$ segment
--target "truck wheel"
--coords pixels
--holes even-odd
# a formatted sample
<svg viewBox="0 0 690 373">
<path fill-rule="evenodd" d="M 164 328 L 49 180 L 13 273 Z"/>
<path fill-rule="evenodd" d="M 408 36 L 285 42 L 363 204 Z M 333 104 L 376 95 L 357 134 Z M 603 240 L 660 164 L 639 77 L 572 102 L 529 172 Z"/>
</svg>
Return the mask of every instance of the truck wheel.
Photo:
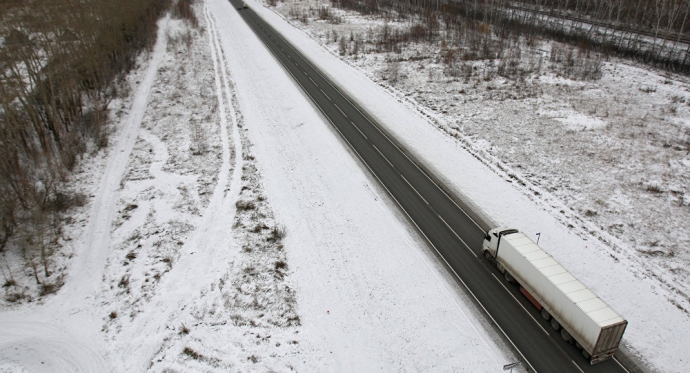
<svg viewBox="0 0 690 373">
<path fill-rule="evenodd" d="M 579 350 L 582 350 L 583 349 L 582 345 L 578 342 L 576 340 L 575 345 Z"/>
<path fill-rule="evenodd" d="M 583 349 L 582 352 L 581 352 L 584 357 L 588 360 L 590 360 L 591 356 L 587 351 Z"/>
<path fill-rule="evenodd" d="M 562 338 L 566 341 L 570 343 L 572 343 L 572 336 L 563 328 L 562 328 L 560 333 Z"/>
<path fill-rule="evenodd" d="M 504 274 L 504 276 L 506 280 L 508 283 L 512 284 L 516 281 L 515 280 L 511 274 L 510 276 L 510 273 L 506 271 Z"/>
<path fill-rule="evenodd" d="M 547 321 L 550 320 L 551 316 L 546 309 L 542 308 L 541 313 L 542 318 Z"/>
<path fill-rule="evenodd" d="M 557 331 L 558 330 L 559 330 L 561 326 L 560 325 L 556 320 L 552 318 L 550 323 L 551 323 L 552 328 Z"/>
<path fill-rule="evenodd" d="M 493 257 L 489 251 L 484 251 L 484 254 L 485 258 L 491 262 L 493 261 Z"/>
</svg>

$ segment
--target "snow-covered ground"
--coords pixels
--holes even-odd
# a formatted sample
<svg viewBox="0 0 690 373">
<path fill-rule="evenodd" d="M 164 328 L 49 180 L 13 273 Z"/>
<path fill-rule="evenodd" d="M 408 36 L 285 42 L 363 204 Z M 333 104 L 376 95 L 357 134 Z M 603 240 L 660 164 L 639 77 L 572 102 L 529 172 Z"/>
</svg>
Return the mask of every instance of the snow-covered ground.
<svg viewBox="0 0 690 373">
<path fill-rule="evenodd" d="M 71 187 L 90 197 L 87 206 L 75 212 L 74 224 L 65 229 L 64 252 L 73 253 L 73 261 L 65 260 L 65 285 L 53 296 L 22 304 L 5 303 L 0 318 L 0 372 L 192 371 L 364 371 L 387 370 L 430 371 L 491 371 L 516 359 L 454 282 L 446 277 L 446 271 L 339 138 L 226 1 L 214 0 L 196 7 L 203 28 L 191 31 L 181 20 L 162 20 L 157 47 L 141 70 L 132 74 L 133 98 L 114 105 L 123 119 L 114 125 L 108 150 L 85 159 Z M 24 271 L 14 267 L 14 272 L 25 284 Z"/>
<path fill-rule="evenodd" d="M 690 277 L 687 269 L 690 264 L 689 237 L 690 134 L 687 78 L 663 73 L 621 61 L 603 62 L 601 80 L 579 81 L 563 77 L 561 68 L 548 64 L 550 49 L 563 47 L 538 40 L 532 50 L 522 40 L 519 64 L 529 72 L 514 81 L 496 74 L 498 62 L 470 61 L 474 72 L 462 79 L 445 76 L 441 46 L 413 45 L 398 53 L 375 53 L 375 45 L 366 46 L 367 37 L 382 32 L 384 20 L 336 9 L 330 10 L 337 22 L 318 20 L 318 12 L 308 12 L 326 3 L 287 1 L 266 9 L 257 4 L 257 9 L 377 117 L 382 124 L 462 196 L 470 199 L 490 220 L 541 235 L 540 243 L 630 321 L 623 347 L 656 371 L 684 371 L 690 355 L 686 347 L 690 344 Z M 398 23 L 388 18 L 388 29 L 409 27 L 415 20 Z M 359 54 L 352 54 L 353 40 L 359 40 Z M 316 15 L 305 22 L 303 18 L 304 14 Z M 344 49 L 340 37 L 346 40 Z"/>
<path fill-rule="evenodd" d="M 133 371 L 458 371 L 491 372 L 517 359 L 350 150 L 225 0 L 207 0 L 195 6 L 202 27 L 194 30 L 180 20 L 161 20 L 157 48 L 132 77 L 132 97 L 113 105 L 123 118 L 114 124 L 109 148 L 84 160 L 70 188 L 90 196 L 88 205 L 76 210 L 62 240 L 61 268 L 68 274 L 60 291 L 37 302 L 4 303 L 0 321 L 0 372 Z M 397 60 L 398 82 L 390 86 L 390 66 L 381 54 L 340 60 L 337 42 L 318 36 L 333 26 L 325 22 L 289 23 L 285 18 L 294 2 L 271 8 L 247 2 L 335 79 L 452 188 L 479 207 L 493 221 L 543 235 L 539 243 L 631 322 L 622 347 L 658 372 L 683 372 L 690 358 L 690 323 L 688 319 L 687 230 L 687 154 L 673 158 L 688 141 L 667 128 L 688 128 L 690 110 L 686 108 L 687 82 L 623 63 L 606 63 L 600 82 L 575 82 L 548 72 L 515 85 L 502 78 L 447 82 L 432 50 L 422 63 Z M 346 22 L 337 26 L 375 27 L 378 20 L 343 12 Z M 633 244 L 653 233 L 660 235 L 655 245 Z M 675 250 L 673 255 L 655 255 L 645 247 Z M 15 267 L 14 272 L 25 283 L 31 280 L 27 272 Z M 608 227 L 619 220 L 618 231 Z"/>
</svg>

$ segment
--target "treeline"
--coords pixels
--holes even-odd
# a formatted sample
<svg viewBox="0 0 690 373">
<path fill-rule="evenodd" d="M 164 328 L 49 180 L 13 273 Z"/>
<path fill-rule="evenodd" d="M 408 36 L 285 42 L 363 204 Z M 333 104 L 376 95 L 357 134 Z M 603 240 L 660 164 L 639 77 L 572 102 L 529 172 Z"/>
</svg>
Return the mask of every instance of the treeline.
<svg viewBox="0 0 690 373">
<path fill-rule="evenodd" d="M 555 11 L 559 14 L 565 15 L 572 14 L 586 16 L 596 20 L 605 21 L 612 25 L 617 25 L 648 32 L 664 37 L 670 38 L 687 33 L 690 26 L 688 19 L 690 12 L 690 2 L 686 0 L 522 0 L 521 3 L 528 5 L 532 9 Z"/>
<path fill-rule="evenodd" d="M 430 37 L 436 32 L 461 27 L 480 28 L 488 25 L 496 35 L 518 34 L 528 37 L 539 36 L 570 43 L 584 49 L 594 49 L 606 54 L 614 54 L 635 59 L 659 67 L 682 73 L 690 73 L 690 1 L 686 0 L 524 0 L 518 1 L 492 0 L 331 0 L 333 6 L 357 11 L 364 14 L 381 14 L 399 19 L 417 18 L 423 21 L 418 27 L 423 27 Z"/>
<path fill-rule="evenodd" d="M 109 103 L 118 96 L 117 81 L 134 67 L 137 54 L 155 44 L 157 20 L 169 6 L 169 0 L 54 0 L 10 1 L 4 0 L 0 13 L 0 252 L 5 250 L 13 236 L 38 284 L 44 283 L 51 274 L 49 257 L 60 231 L 59 213 L 76 204 L 84 203 L 84 196 L 66 194 L 61 188 L 79 157 L 92 144 L 97 148 L 107 145 L 107 134 L 104 128 Z M 7 263 L 1 263 L 6 287 L 16 283 Z"/>
</svg>

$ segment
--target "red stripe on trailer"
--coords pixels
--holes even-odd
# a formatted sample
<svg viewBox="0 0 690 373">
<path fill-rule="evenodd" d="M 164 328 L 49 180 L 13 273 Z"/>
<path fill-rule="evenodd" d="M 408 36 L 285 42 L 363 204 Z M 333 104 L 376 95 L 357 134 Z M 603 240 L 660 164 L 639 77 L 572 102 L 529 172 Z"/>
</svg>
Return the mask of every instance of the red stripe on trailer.
<svg viewBox="0 0 690 373">
<path fill-rule="evenodd" d="M 524 287 L 520 286 L 520 291 L 540 312 L 543 307 Z"/>
</svg>

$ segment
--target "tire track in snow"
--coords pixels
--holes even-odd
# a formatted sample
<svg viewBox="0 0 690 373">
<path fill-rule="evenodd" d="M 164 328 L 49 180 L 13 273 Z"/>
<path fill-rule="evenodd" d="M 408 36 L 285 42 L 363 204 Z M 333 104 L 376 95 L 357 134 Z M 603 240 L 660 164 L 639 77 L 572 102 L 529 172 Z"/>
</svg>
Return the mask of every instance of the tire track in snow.
<svg viewBox="0 0 690 373">
<path fill-rule="evenodd" d="M 113 351 L 123 360 L 121 371 L 139 371 L 150 368 L 151 360 L 160 350 L 168 333 L 180 325 L 179 318 L 193 296 L 222 276 L 228 264 L 239 250 L 232 237 L 228 232 L 232 227 L 236 211 L 236 203 L 240 195 L 243 164 L 241 139 L 232 101 L 231 78 L 227 70 L 228 65 L 219 41 L 215 20 L 205 4 L 204 10 L 215 75 L 215 85 L 219 111 L 222 149 L 222 163 L 213 194 L 199 226 L 182 248 L 180 258 L 171 271 L 162 279 L 158 290 L 146 310 L 135 319 L 133 325 L 128 327 L 131 337 L 122 350 L 117 349 Z M 232 127 L 234 161 L 231 165 L 231 151 L 228 139 L 228 129 L 229 121 Z M 234 170 L 230 178 L 230 169 Z"/>
<path fill-rule="evenodd" d="M 83 234 L 72 269 L 68 274 L 65 285 L 58 294 L 43 305 L 27 311 L 30 306 L 0 315 L 0 363 L 10 362 L 11 367 L 25 367 L 38 372 L 103 372 L 108 371 L 102 357 L 105 350 L 99 335 L 101 321 L 100 308 L 93 305 L 98 296 L 107 256 L 110 250 L 111 227 L 119 196 L 119 188 L 138 134 L 148 103 L 149 94 L 167 47 L 167 25 L 170 18 L 166 16 L 159 23 L 156 43 L 145 75 L 135 94 L 129 114 L 105 167 L 97 194 L 92 202 L 89 224 Z"/>
</svg>

